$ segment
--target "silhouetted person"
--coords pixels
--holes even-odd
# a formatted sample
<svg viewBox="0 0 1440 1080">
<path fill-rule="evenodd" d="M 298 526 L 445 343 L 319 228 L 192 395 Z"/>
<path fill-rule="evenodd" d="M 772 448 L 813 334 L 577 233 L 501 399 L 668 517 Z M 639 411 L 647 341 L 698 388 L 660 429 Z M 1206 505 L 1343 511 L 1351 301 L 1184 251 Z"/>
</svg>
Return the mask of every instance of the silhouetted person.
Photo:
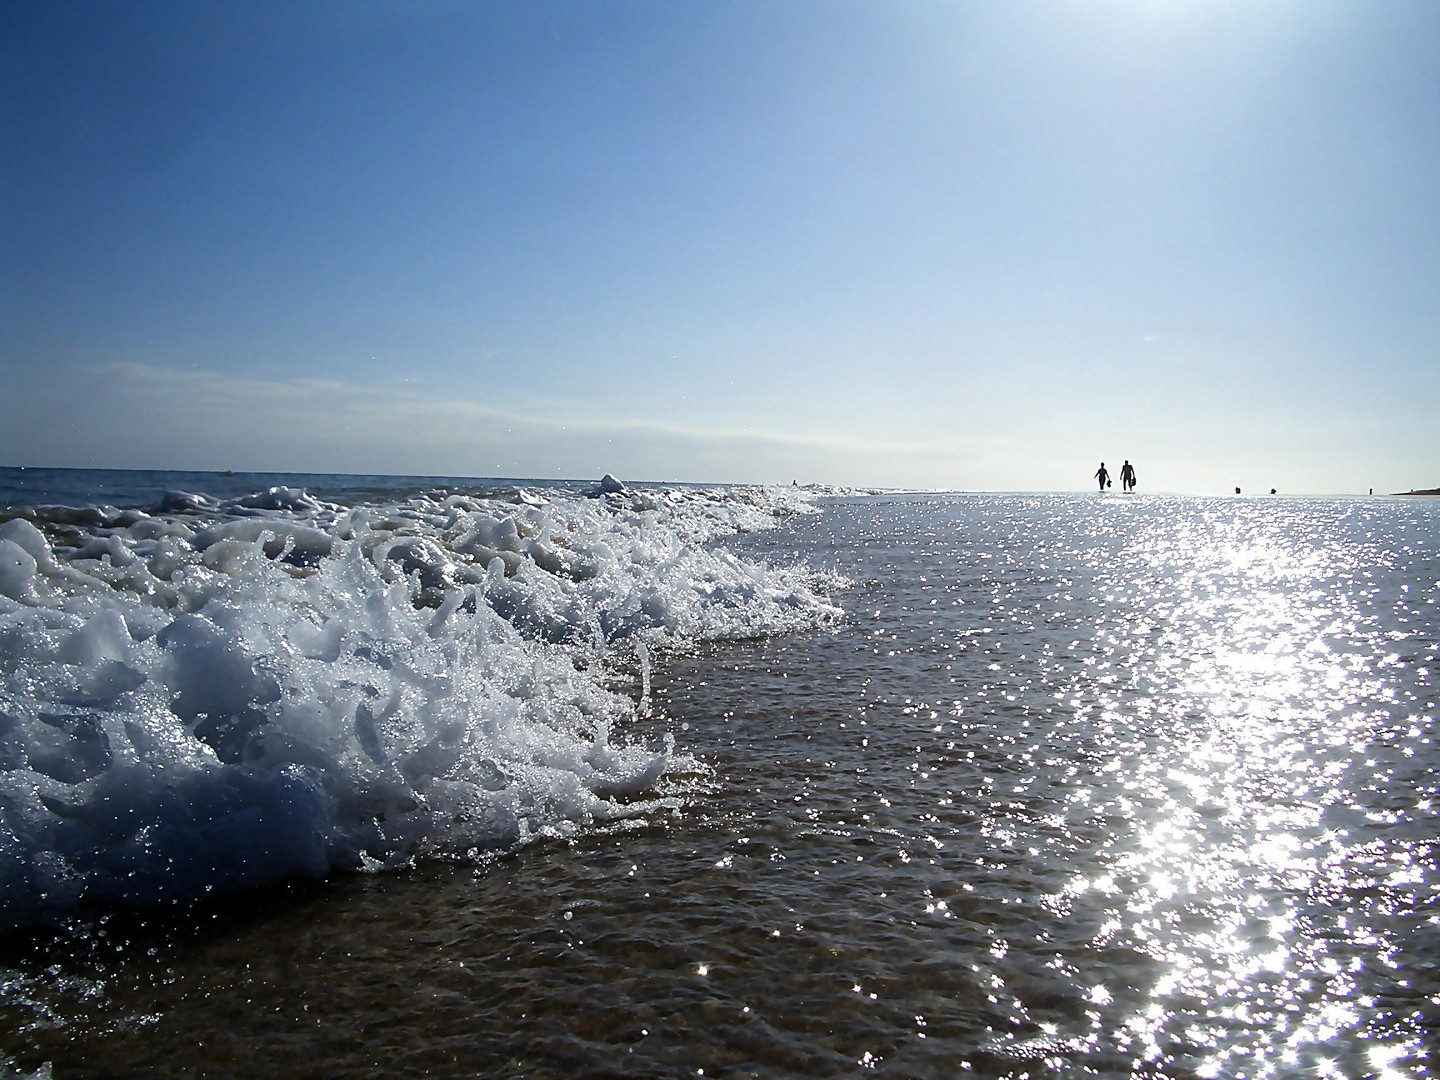
<svg viewBox="0 0 1440 1080">
<path fill-rule="evenodd" d="M 1133 466 L 1129 463 L 1127 458 L 1124 463 L 1121 470 L 1122 490 L 1128 492 L 1134 489 L 1136 482 L 1136 475 Z"/>
<path fill-rule="evenodd" d="M 1099 490 L 1103 492 L 1110 483 L 1109 474 L 1103 461 L 1102 461 L 1095 475 L 1099 483 Z"/>
</svg>

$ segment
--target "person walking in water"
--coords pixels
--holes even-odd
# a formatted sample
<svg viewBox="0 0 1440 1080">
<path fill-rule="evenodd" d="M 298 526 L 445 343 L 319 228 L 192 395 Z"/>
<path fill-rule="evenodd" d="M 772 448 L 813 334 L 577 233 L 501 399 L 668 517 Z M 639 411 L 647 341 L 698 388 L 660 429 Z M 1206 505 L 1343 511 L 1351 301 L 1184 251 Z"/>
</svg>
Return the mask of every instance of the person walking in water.
<svg viewBox="0 0 1440 1080">
<path fill-rule="evenodd" d="M 1102 461 L 1095 475 L 1099 483 L 1099 489 L 1102 493 L 1110 483 L 1109 474 L 1103 461 Z"/>
<path fill-rule="evenodd" d="M 1121 470 L 1122 490 L 1128 493 L 1134 489 L 1136 481 L 1136 475 L 1133 467 L 1126 458 Z"/>
</svg>

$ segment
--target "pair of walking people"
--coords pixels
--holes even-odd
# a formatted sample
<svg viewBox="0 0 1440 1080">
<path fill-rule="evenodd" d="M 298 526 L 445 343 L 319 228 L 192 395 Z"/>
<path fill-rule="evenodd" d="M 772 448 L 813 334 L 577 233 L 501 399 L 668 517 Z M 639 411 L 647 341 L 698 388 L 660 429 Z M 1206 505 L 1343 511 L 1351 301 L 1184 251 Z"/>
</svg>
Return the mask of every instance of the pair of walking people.
<svg viewBox="0 0 1440 1080">
<path fill-rule="evenodd" d="M 1120 475 L 1122 482 L 1122 490 L 1127 493 L 1134 490 L 1136 483 L 1136 476 L 1134 468 L 1127 459 L 1124 463 Z M 1099 483 L 1099 488 L 1102 492 L 1111 486 L 1110 476 L 1103 460 L 1095 475 Z"/>
</svg>

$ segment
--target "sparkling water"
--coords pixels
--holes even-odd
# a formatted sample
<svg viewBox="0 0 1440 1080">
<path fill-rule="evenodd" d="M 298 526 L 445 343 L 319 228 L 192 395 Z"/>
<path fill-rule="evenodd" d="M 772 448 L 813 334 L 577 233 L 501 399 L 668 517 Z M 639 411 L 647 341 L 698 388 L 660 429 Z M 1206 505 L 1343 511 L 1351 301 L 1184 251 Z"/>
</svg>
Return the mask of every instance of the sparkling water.
<svg viewBox="0 0 1440 1080">
<path fill-rule="evenodd" d="M 190 566 L 227 539 L 241 545 L 233 565 L 144 605 L 166 626 L 128 643 L 93 594 L 32 574 L 56 660 L 7 629 L 7 747 L 33 727 L 67 731 L 78 766 L 55 807 L 55 830 L 24 835 L 26 865 L 60 857 L 84 887 L 68 899 L 38 898 L 5 870 L 29 917 L 7 939 L 1 1047 L 22 1074 L 51 1063 L 56 1076 L 1030 1076 L 1431 1076 L 1440 1027 L 1436 710 L 1439 506 L 1432 501 L 654 492 L 595 498 L 521 488 L 531 502 L 432 494 L 388 503 L 355 527 L 354 507 L 263 510 L 285 539 L 224 505 L 157 516 L 189 525 Z M 238 842 L 252 865 L 296 845 L 320 854 L 248 880 L 220 856 L 185 862 L 185 889 L 117 854 L 147 806 L 183 854 L 184 805 L 155 796 L 179 751 L 145 758 L 139 809 L 123 819 L 84 797 L 116 763 L 62 725 L 36 719 L 43 699 L 67 715 L 163 718 L 204 776 L 226 776 L 231 828 L 216 840 L 214 811 L 191 815 L 206 844 Z M 231 610 L 234 651 L 203 652 L 207 685 L 235 654 L 242 691 L 264 674 L 282 690 L 186 706 L 180 631 L 144 652 L 170 625 Z M 112 581 L 146 527 L 39 523 L 56 566 Z M 527 553 L 519 528 L 534 512 L 569 524 Z M 539 565 L 583 549 L 604 566 L 592 579 Z M 248 717 L 262 749 L 204 724 L 226 711 Z M 435 543 L 428 563 L 391 556 L 396 535 Z M 315 806 L 286 796 L 286 775 L 318 791 Z M 18 600 L 6 615 L 23 629 L 41 608 Z M 465 735 L 429 757 L 424 749 L 457 723 Z M 419 524 L 357 548 L 409 512 Z M 119 558 L 80 555 L 102 533 Z M 516 717 L 504 739 L 485 726 L 498 714 Z M 108 661 L 147 676 L 130 690 Z M 497 654 L 466 643 L 483 632 L 504 646 Z M 341 693 L 362 676 L 377 695 Z"/>
</svg>

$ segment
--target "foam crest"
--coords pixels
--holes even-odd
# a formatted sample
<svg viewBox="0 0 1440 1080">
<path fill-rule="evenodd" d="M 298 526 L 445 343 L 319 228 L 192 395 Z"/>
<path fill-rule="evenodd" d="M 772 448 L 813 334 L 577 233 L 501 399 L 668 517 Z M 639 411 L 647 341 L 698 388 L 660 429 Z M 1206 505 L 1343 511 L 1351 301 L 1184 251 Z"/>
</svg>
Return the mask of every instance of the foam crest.
<svg viewBox="0 0 1440 1080">
<path fill-rule="evenodd" d="M 789 491 L 611 491 L 555 498 L 517 490 L 502 499 L 437 493 L 392 504 L 346 507 L 320 502 L 299 489 L 277 488 L 224 505 L 203 495 L 171 492 L 153 512 L 36 510 L 0 525 L 0 930 L 61 918 L 84 904 L 150 904 L 269 884 L 289 876 L 401 866 L 418 857 L 469 857 L 670 807 L 704 769 L 671 746 L 646 746 L 630 733 L 636 701 L 612 687 L 622 658 L 639 658 L 646 691 L 651 650 L 816 626 L 839 615 L 807 571 L 747 563 L 710 542 L 736 531 L 771 527 L 810 505 Z"/>
</svg>

